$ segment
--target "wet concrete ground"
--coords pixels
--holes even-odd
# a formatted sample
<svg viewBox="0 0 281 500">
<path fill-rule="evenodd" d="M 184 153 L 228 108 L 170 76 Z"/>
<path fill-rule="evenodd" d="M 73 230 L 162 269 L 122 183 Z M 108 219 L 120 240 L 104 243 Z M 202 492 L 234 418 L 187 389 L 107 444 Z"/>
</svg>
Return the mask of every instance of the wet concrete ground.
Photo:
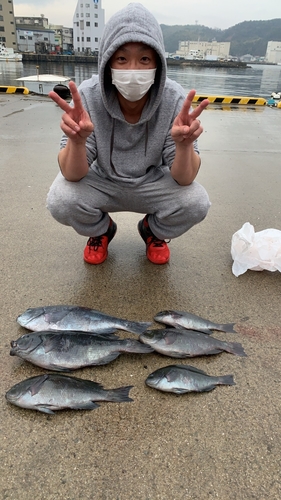
<svg viewBox="0 0 281 500">
<path fill-rule="evenodd" d="M 202 167 L 198 179 L 208 190 L 213 205 L 206 220 L 182 237 L 171 242 L 171 260 L 168 266 L 154 266 L 145 259 L 145 247 L 136 230 L 139 215 L 127 213 L 114 214 L 119 230 L 111 244 L 109 260 L 98 268 L 83 263 L 82 254 L 86 239 L 54 221 L 45 208 L 46 193 L 58 169 L 56 160 L 61 132 L 59 126 L 61 111 L 47 97 L 0 95 L 1 131 L 0 183 L 1 195 L 1 298 L 0 461 L 0 499 L 75 500 L 79 499 L 116 500 L 214 500 L 281 500 L 280 464 L 281 311 L 280 304 L 281 280 L 279 273 L 249 271 L 237 278 L 232 274 L 230 248 L 232 235 L 248 220 L 257 231 L 271 227 L 281 230 L 281 203 L 280 144 L 281 110 L 267 108 L 208 108 L 201 117 L 205 130 L 201 138 Z M 9 355 L 9 343 L 26 331 L 16 323 L 16 317 L 27 308 L 54 304 L 73 304 L 87 306 L 127 319 L 151 321 L 158 311 L 169 308 L 188 311 L 217 322 L 236 322 L 238 335 L 217 333 L 217 338 L 241 342 L 248 356 L 244 358 L 226 354 L 180 361 L 202 369 L 213 375 L 233 374 L 236 386 L 219 386 L 213 392 L 178 396 L 159 392 L 146 386 L 145 379 L 154 369 L 175 363 L 173 359 L 156 354 L 144 355 L 122 355 L 109 365 L 75 371 L 75 376 L 100 382 L 107 388 L 132 385 L 133 403 L 102 403 L 99 409 L 92 411 L 61 411 L 52 416 L 12 406 L 5 401 L 5 393 L 12 385 L 28 377 L 40 374 L 43 370 Z M 131 337 L 123 331 L 121 337 Z"/>
</svg>

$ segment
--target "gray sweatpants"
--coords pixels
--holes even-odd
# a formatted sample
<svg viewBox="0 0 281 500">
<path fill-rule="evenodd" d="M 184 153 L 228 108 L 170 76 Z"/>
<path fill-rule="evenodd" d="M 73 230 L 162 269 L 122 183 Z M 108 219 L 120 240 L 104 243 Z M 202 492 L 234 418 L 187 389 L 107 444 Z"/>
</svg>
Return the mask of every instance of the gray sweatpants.
<svg viewBox="0 0 281 500">
<path fill-rule="evenodd" d="M 160 239 L 173 239 L 183 234 L 206 217 L 210 204 L 206 190 L 198 183 L 194 181 L 190 186 L 180 186 L 172 177 L 167 167 L 158 169 L 157 179 L 154 175 L 147 175 L 141 183 L 119 182 L 101 176 L 91 168 L 86 176 L 78 182 L 68 182 L 60 172 L 51 186 L 47 199 L 47 206 L 53 217 L 62 224 L 73 227 L 77 233 L 86 236 L 98 236 L 106 232 L 109 224 L 109 217 L 108 213 L 126 211 L 144 214 L 149 214 L 149 226 L 156 237 Z"/>
</svg>

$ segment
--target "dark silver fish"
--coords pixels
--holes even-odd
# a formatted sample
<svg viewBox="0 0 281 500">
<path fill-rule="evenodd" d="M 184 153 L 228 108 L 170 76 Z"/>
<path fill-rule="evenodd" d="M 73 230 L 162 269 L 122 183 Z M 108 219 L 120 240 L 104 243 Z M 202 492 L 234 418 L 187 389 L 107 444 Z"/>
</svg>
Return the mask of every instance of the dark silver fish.
<svg viewBox="0 0 281 500">
<path fill-rule="evenodd" d="M 186 329 L 189 329 L 203 332 L 207 334 L 213 334 L 212 330 L 216 330 L 225 332 L 230 333 L 236 333 L 233 327 L 234 327 L 235 323 L 220 324 L 212 322 L 195 315 L 186 312 L 170 310 L 160 312 L 154 317 L 155 321 L 169 325 L 177 328 L 182 327 Z"/>
<path fill-rule="evenodd" d="M 171 365 L 159 369 L 150 374 L 145 381 L 148 386 L 165 392 L 172 392 L 177 394 L 181 394 L 189 392 L 204 392 L 213 390 L 218 385 L 235 385 L 232 375 L 219 376 L 217 377 L 208 375 L 207 373 L 192 366 L 186 365 Z"/>
<path fill-rule="evenodd" d="M 67 331 L 62 332 L 43 331 L 39 332 L 26 334 L 15 341 L 11 341 L 11 346 L 10 355 L 15 355 L 45 369 L 60 371 L 68 371 L 90 366 L 107 364 L 115 359 L 122 353 L 152 353 L 154 349 L 134 339 L 120 339 L 117 335 L 109 334 L 101 335 L 84 332 Z"/>
<path fill-rule="evenodd" d="M 241 344 L 237 343 L 222 341 L 198 331 L 175 328 L 167 328 L 165 329 L 158 329 L 148 330 L 139 336 L 140 341 L 152 347 L 155 351 L 168 356 L 176 358 L 182 358 L 216 354 L 220 353 L 224 351 L 241 356 L 247 356 Z"/>
<path fill-rule="evenodd" d="M 39 411 L 45 413 L 52 414 L 56 411 L 65 409 L 84 410 L 92 410 L 97 408 L 101 405 L 96 404 L 97 401 L 120 402 L 128 402 L 133 401 L 129 396 L 129 392 L 132 386 L 128 386 L 109 390 L 105 390 L 101 384 L 87 380 L 67 376 L 59 374 L 47 374 L 29 378 L 13 386 L 6 394 L 6 398 L 10 403 L 20 407 Z"/>
<path fill-rule="evenodd" d="M 33 308 L 28 308 L 25 312 L 18 316 L 17 321 L 20 325 L 30 330 L 35 331 L 51 330 L 58 331 L 74 330 L 78 331 L 102 333 L 111 333 L 118 329 L 127 331 L 133 333 L 139 334 L 146 330 L 152 324 L 147 322 L 136 322 L 111 316 L 96 310 L 90 308 L 75 306 L 61 305 L 51 306 Z"/>
</svg>

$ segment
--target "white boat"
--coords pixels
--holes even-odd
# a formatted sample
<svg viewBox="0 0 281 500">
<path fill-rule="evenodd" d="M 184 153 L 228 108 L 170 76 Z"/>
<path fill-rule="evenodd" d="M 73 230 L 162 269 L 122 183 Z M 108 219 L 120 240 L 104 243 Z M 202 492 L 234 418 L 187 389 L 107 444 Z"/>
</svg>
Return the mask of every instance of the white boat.
<svg viewBox="0 0 281 500">
<path fill-rule="evenodd" d="M 19 60 L 21 63 L 22 59 L 22 54 L 16 52 L 15 53 L 13 48 L 7 48 L 3 42 L 0 42 L 0 61 L 14 61 L 18 62 Z"/>
<path fill-rule="evenodd" d="M 55 86 L 59 85 L 63 85 L 67 87 L 67 83 L 72 79 L 70 77 L 48 74 L 39 74 L 30 76 L 18 78 L 17 81 L 21 81 L 23 86 L 28 88 L 30 92 L 33 92 L 39 94 L 48 95 L 49 92 L 54 89 Z"/>
</svg>

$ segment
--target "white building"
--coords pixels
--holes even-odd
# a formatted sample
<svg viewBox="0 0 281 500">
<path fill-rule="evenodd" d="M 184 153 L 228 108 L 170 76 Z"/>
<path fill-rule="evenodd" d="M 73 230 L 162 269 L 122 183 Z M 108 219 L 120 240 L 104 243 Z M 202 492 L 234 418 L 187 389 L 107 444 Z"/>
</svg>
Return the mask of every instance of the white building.
<svg viewBox="0 0 281 500">
<path fill-rule="evenodd" d="M 100 45 L 100 41 L 104 28 L 105 22 L 104 9 L 101 8 L 101 0 L 78 0 L 73 19 L 73 44 L 75 53 L 90 54 L 98 52 Z"/>
<path fill-rule="evenodd" d="M 269 41 L 267 47 L 267 49 L 265 57 L 265 61 L 269 63 L 273 63 L 276 64 L 281 63 L 281 41 Z"/>
<path fill-rule="evenodd" d="M 196 41 L 179 41 L 179 48 L 176 52 L 176 55 L 188 59 L 226 59 L 229 57 L 230 47 L 230 42 L 218 42 L 214 40 L 210 42 L 206 41 Z"/>
</svg>

